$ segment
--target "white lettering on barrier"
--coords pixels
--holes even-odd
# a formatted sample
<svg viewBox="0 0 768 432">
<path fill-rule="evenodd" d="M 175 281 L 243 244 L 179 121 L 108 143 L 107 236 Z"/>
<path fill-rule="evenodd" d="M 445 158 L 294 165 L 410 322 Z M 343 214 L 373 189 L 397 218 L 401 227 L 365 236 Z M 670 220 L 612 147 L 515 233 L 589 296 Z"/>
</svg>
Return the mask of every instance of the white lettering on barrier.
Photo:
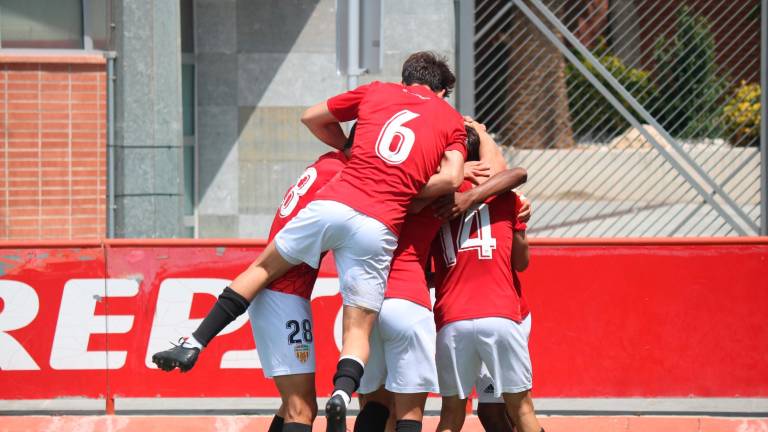
<svg viewBox="0 0 768 432">
<path fill-rule="evenodd" d="M 0 280 L 0 296 L 4 305 L 0 314 L 0 370 L 39 370 L 40 368 L 19 342 L 6 332 L 22 328 L 26 326 L 34 320 L 39 310 L 39 300 L 34 288 L 24 283 L 11 280 Z"/>
<path fill-rule="evenodd" d="M 202 278 L 170 278 L 164 280 L 160 285 L 155 313 L 145 359 L 145 364 L 148 368 L 155 369 L 156 367 L 151 361 L 152 354 L 169 348 L 171 342 L 177 341 L 179 337 L 191 334 L 203 319 L 190 319 L 190 315 L 194 294 L 206 294 L 217 297 L 231 281 L 226 279 Z M 256 349 L 240 351 L 228 351 L 222 357 L 220 368 L 261 368 Z M 243 314 L 223 329 L 220 335 L 232 333 L 247 323 L 248 315 Z"/>
<path fill-rule="evenodd" d="M 111 297 L 134 297 L 138 292 L 138 282 L 130 279 L 71 279 L 65 284 L 51 352 L 50 365 L 55 370 L 77 370 L 100 369 L 118 369 L 124 367 L 127 355 L 127 351 L 88 351 L 88 342 L 91 334 L 120 334 L 129 332 L 133 325 L 134 316 L 128 315 L 95 315 L 96 303 L 101 301 L 107 294 Z"/>
<path fill-rule="evenodd" d="M 118 369 L 125 366 L 128 351 L 88 351 L 88 342 L 92 334 L 121 334 L 129 332 L 133 327 L 134 315 L 95 315 L 96 304 L 108 295 L 112 297 L 132 297 L 138 294 L 139 283 L 131 279 L 71 279 L 65 283 L 50 356 L 50 367 L 57 370 L 85 370 Z M 193 296 L 198 293 L 216 296 L 231 282 L 225 279 L 192 278 L 176 279 L 170 278 L 160 284 L 157 302 L 146 353 L 145 363 L 148 368 L 155 369 L 150 357 L 153 353 L 167 348 L 170 341 L 176 341 L 179 336 L 189 334 L 199 325 L 202 319 L 189 319 Z M 38 365 L 20 342 L 7 333 L 27 326 L 36 318 L 39 310 L 39 298 L 33 287 L 20 281 L 0 280 L 0 296 L 4 304 L 0 314 L 0 370 L 40 370 Z M 220 364 L 220 368 L 261 368 L 257 349 L 225 351 Z M 312 294 L 312 299 L 337 295 L 339 291 L 339 278 L 318 278 Z M 342 343 L 342 307 L 334 317 L 334 341 L 340 351 Z M 222 335 L 238 331 L 247 321 L 248 316 L 244 313 L 222 331 Z"/>
</svg>

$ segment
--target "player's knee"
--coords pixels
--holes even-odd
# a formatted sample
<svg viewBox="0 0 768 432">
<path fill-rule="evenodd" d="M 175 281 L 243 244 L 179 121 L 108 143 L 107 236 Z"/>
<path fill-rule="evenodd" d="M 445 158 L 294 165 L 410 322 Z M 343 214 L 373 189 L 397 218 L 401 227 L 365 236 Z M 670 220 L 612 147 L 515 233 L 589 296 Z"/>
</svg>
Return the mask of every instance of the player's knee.
<svg viewBox="0 0 768 432">
<path fill-rule="evenodd" d="M 529 391 L 511 395 L 505 395 L 505 400 L 509 414 L 514 420 L 529 415 L 534 414 L 534 408 L 532 399 Z"/>
<path fill-rule="evenodd" d="M 317 416 L 318 406 L 315 397 L 309 398 L 296 396 L 289 399 L 285 405 L 284 403 L 284 408 L 286 421 L 291 420 L 289 421 L 304 423 L 312 423 Z"/>
</svg>

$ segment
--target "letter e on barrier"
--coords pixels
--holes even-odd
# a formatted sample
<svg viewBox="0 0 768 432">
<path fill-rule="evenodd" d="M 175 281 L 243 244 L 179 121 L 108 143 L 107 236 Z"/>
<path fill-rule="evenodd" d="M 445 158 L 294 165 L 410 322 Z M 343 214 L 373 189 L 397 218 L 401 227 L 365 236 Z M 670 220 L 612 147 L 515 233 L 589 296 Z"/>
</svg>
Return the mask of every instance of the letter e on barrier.
<svg viewBox="0 0 768 432">
<path fill-rule="evenodd" d="M 87 351 L 88 343 L 91 334 L 116 334 L 127 333 L 132 328 L 134 317 L 129 315 L 95 315 L 96 303 L 103 300 L 108 291 L 110 297 L 131 297 L 137 295 L 139 286 L 137 281 L 129 279 L 72 279 L 65 284 L 50 358 L 51 368 L 59 370 L 79 370 L 102 369 L 118 369 L 125 366 L 127 351 Z"/>
<path fill-rule="evenodd" d="M 226 279 L 204 278 L 170 278 L 164 280 L 160 285 L 157 303 L 145 359 L 145 365 L 151 369 L 157 369 L 150 359 L 153 353 L 169 348 L 171 342 L 175 342 L 182 336 L 191 334 L 203 319 L 190 319 L 193 298 L 195 294 L 206 294 L 217 297 L 231 281 Z M 223 354 L 221 368 L 261 368 L 255 349 L 247 351 L 233 351 Z M 231 333 L 243 326 L 248 320 L 248 314 L 243 314 L 223 329 L 219 335 Z"/>
</svg>

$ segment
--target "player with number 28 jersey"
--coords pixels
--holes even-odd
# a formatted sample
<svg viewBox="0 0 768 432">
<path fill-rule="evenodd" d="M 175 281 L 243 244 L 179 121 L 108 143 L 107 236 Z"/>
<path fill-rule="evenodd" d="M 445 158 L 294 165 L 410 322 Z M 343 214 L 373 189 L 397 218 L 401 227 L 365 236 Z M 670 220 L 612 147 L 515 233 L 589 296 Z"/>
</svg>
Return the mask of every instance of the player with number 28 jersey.
<svg viewBox="0 0 768 432">
<path fill-rule="evenodd" d="M 269 378 L 315 372 L 315 352 L 312 334 L 313 324 L 310 303 L 311 294 L 319 270 L 303 263 L 292 268 L 282 276 L 269 284 L 266 289 L 253 299 L 248 309 L 252 329 L 264 375 Z M 321 156 L 300 175 L 295 184 L 288 189 L 280 206 L 276 212 L 269 234 L 270 241 L 288 222 L 314 199 L 317 192 L 339 173 L 348 160 L 342 151 L 328 152 Z M 310 379 L 313 387 L 315 379 Z"/>
</svg>

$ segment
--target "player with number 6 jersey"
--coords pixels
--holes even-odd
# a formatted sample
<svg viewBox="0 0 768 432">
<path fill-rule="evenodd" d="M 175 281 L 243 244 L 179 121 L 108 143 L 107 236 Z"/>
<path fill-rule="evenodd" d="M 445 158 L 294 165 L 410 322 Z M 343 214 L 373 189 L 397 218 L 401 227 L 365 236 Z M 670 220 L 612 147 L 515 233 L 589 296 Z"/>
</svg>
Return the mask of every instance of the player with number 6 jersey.
<svg viewBox="0 0 768 432">
<path fill-rule="evenodd" d="M 517 217 L 519 199 L 515 193 L 507 192 L 470 207 L 464 214 L 443 226 L 433 245 L 433 255 L 435 263 L 435 318 L 438 331 L 436 356 L 440 389 L 443 401 L 439 430 L 459 431 L 464 421 L 464 406 L 484 363 L 493 382 L 494 397 L 503 397 L 512 420 L 520 432 L 540 432 L 540 426 L 535 416 L 529 390 L 532 386 L 532 373 L 528 345 L 530 326 L 530 316 L 516 272 L 527 267 L 528 247 L 524 232 L 526 227 Z M 469 190 L 471 185 L 464 183 L 459 191 Z M 525 262 L 516 262 L 523 255 Z"/>
<path fill-rule="evenodd" d="M 302 263 L 272 282 L 251 301 L 248 311 L 253 333 L 264 375 L 269 378 L 273 378 L 283 401 L 273 420 L 271 430 L 282 431 L 286 413 L 310 410 L 313 419 L 317 412 L 315 385 L 315 348 L 312 330 L 313 326 L 310 302 L 311 295 L 319 270 Z M 314 199 L 317 192 L 339 173 L 348 160 L 344 152 L 336 151 L 323 154 L 301 174 L 294 185 L 288 189 L 274 217 L 269 234 L 269 241 L 301 210 Z M 349 143 L 353 138 L 354 131 L 350 131 Z"/>
</svg>

